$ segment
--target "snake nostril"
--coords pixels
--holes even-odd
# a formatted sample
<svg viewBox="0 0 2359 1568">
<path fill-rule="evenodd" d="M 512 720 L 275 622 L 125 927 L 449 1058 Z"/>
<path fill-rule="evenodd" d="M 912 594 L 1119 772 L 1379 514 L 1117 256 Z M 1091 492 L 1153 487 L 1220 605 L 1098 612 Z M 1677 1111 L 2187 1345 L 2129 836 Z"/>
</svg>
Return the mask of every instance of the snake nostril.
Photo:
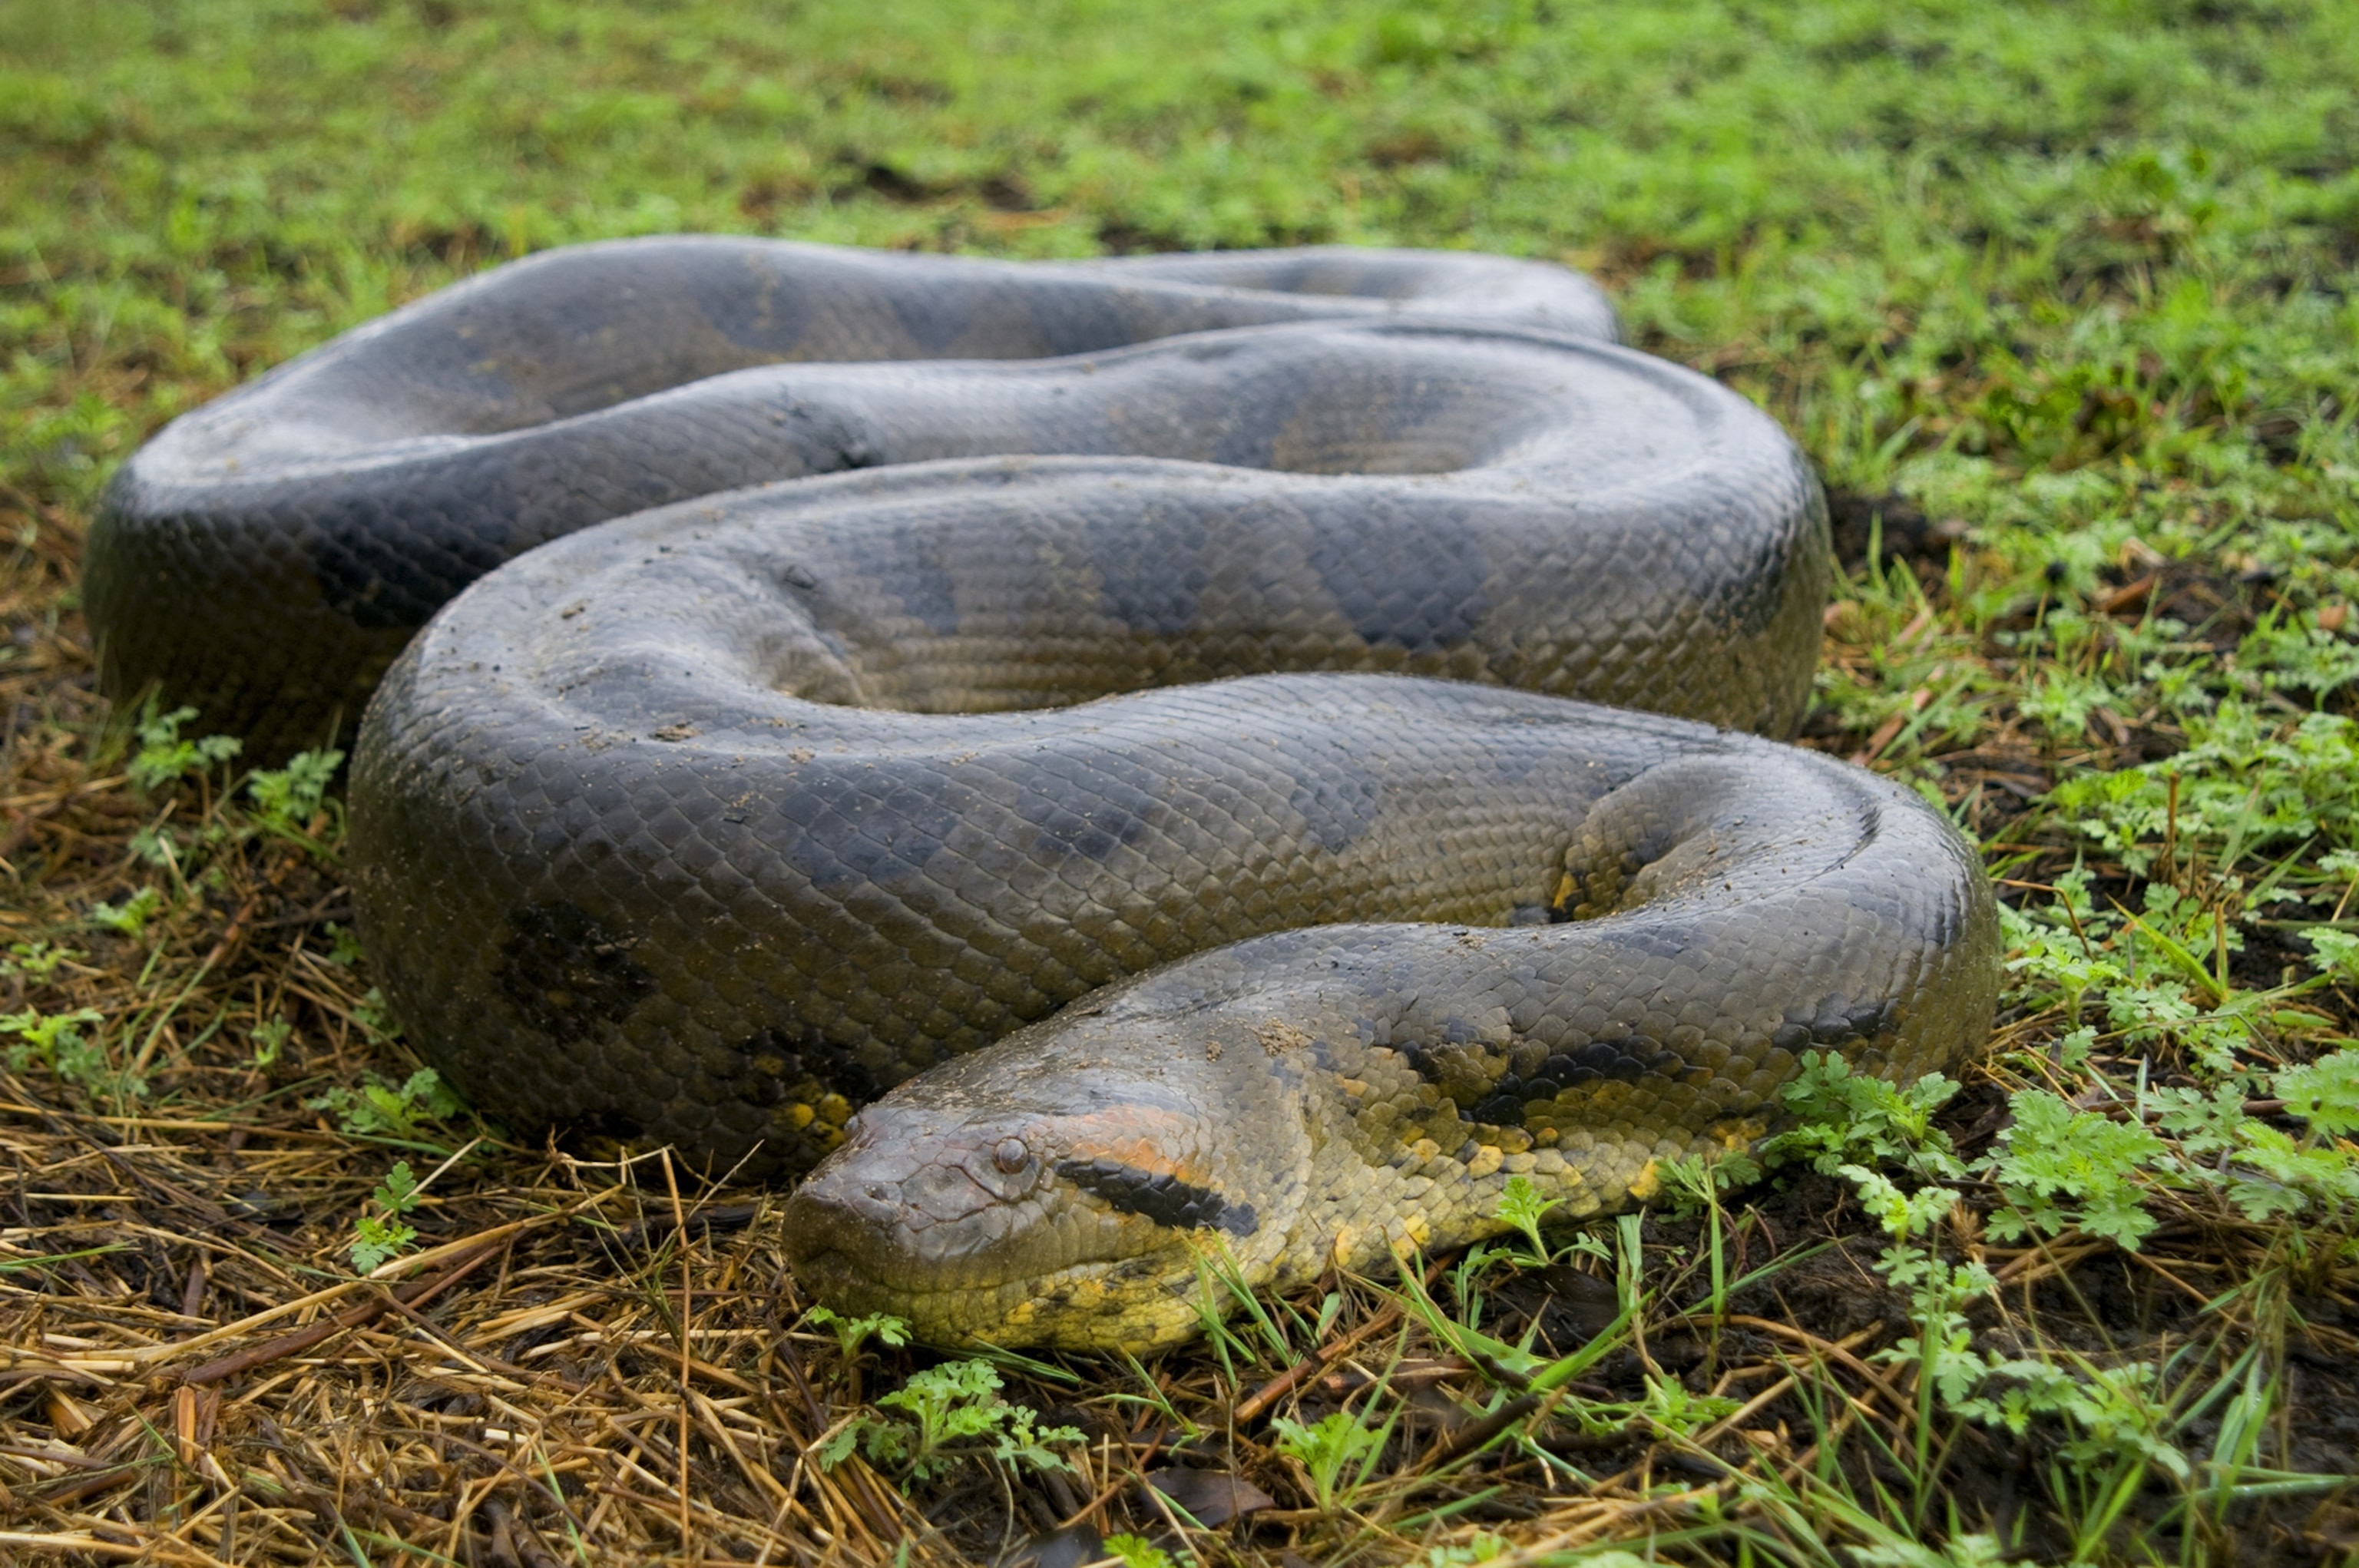
<svg viewBox="0 0 2359 1568">
<path fill-rule="evenodd" d="M 866 1185 L 865 1192 L 871 1199 L 880 1202 L 890 1202 L 894 1195 L 892 1190 L 888 1185 L 881 1182 L 871 1182 Z"/>
<path fill-rule="evenodd" d="M 1012 1175 L 1021 1172 L 1030 1162 L 1029 1150 L 1021 1140 L 1012 1137 L 1000 1141 L 994 1152 L 994 1162 L 1001 1172 Z"/>
</svg>

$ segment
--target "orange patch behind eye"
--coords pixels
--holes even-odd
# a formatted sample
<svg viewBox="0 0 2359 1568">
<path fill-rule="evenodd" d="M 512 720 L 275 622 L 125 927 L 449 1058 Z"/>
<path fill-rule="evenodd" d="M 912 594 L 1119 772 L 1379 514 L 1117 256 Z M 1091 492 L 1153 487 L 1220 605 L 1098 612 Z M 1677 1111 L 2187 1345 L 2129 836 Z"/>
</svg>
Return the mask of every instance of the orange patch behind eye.
<svg viewBox="0 0 2359 1568">
<path fill-rule="evenodd" d="M 1188 1121 L 1176 1114 L 1143 1106 L 1121 1106 L 1084 1116 L 1060 1118 L 1059 1130 L 1068 1136 L 1062 1158 L 1125 1167 L 1147 1176 L 1169 1176 L 1196 1186 L 1210 1186 L 1209 1174 L 1193 1158 L 1175 1158 L 1174 1149 L 1189 1149 L 1194 1142 Z"/>
</svg>

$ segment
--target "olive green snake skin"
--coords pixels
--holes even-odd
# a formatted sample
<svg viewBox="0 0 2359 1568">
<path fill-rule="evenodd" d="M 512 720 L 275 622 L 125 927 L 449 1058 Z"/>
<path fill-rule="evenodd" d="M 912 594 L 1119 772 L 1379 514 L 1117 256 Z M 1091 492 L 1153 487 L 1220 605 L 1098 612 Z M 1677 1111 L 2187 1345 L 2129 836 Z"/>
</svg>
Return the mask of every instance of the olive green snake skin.
<svg viewBox="0 0 2359 1568">
<path fill-rule="evenodd" d="M 502 268 L 362 328 L 169 427 L 120 476 L 90 544 L 87 598 L 112 690 L 161 689 L 270 757 L 336 735 L 374 686 L 350 777 L 350 854 L 362 935 L 408 1038 L 492 1113 L 673 1144 L 713 1171 L 810 1174 L 787 1211 L 798 1275 L 841 1309 L 898 1312 L 932 1342 L 1141 1348 L 1195 1332 L 1205 1257 L 1272 1288 L 1486 1235 L 1516 1175 L 1578 1218 L 1646 1195 L 1664 1159 L 1746 1145 L 1776 1122 L 1781 1089 L 1813 1049 L 1899 1079 L 1953 1064 L 1986 1037 L 1996 987 L 1996 927 L 1987 880 L 1948 822 L 1907 789 L 1777 743 L 1806 705 L 1830 567 L 1823 502 L 1804 462 L 1770 420 L 1708 380 L 1620 347 L 1594 289 L 1556 267 L 1436 253 L 1315 251 L 1052 266 L 888 256 L 766 242 L 678 239 L 580 247 Z"/>
</svg>

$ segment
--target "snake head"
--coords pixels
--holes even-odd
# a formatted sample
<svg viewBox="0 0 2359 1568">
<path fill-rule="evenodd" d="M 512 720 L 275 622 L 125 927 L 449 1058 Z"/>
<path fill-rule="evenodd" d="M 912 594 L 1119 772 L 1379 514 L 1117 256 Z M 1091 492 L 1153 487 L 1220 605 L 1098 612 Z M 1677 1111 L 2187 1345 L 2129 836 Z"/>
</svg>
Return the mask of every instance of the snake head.
<svg viewBox="0 0 2359 1568">
<path fill-rule="evenodd" d="M 1076 1349 L 1146 1348 L 1197 1332 L 1203 1258 L 1223 1257 L 1247 1283 L 1258 1283 L 1281 1248 L 1300 1181 L 1274 1180 L 1269 1155 L 1299 1141 L 1238 1111 L 1239 1094 L 1194 1050 L 1159 1051 L 1133 1040 L 1115 1050 L 1072 1050 L 1080 1029 L 1039 1039 L 1037 1029 L 929 1072 L 858 1114 L 843 1144 L 791 1195 L 787 1211 L 788 1245 L 798 1278 L 840 1311 L 897 1314 L 929 1344 L 1048 1345 Z"/>
</svg>

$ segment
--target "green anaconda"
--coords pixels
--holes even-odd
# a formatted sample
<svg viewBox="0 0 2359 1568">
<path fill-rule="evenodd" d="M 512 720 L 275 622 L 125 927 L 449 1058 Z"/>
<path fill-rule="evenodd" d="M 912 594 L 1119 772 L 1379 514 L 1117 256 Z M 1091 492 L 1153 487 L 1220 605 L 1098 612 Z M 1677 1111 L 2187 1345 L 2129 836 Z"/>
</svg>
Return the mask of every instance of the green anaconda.
<svg viewBox="0 0 2359 1568">
<path fill-rule="evenodd" d="M 1222 1247 L 1248 1280 L 1279 1285 L 1483 1235 L 1511 1176 L 1586 1214 L 1644 1193 L 1656 1160 L 1756 1138 L 1810 1050 L 1904 1078 L 1955 1062 L 1985 1036 L 1996 985 L 1996 928 L 1985 878 L 1948 822 L 1908 789 L 1746 732 L 1791 733 L 1806 703 L 1829 568 L 1824 505 L 1803 461 L 1769 419 L 1710 381 L 1611 343 L 1611 316 L 1571 274 L 1490 259 L 1353 252 L 1027 267 L 726 242 L 660 241 L 557 253 L 424 300 L 176 425 L 131 464 L 92 542 L 91 604 L 117 690 L 151 680 L 279 748 L 322 736 L 386 664 L 353 763 L 350 852 L 362 934 L 410 1039 L 491 1111 L 674 1143 L 714 1170 L 810 1174 L 788 1207 L 797 1270 L 832 1302 L 904 1314 L 929 1340 L 1143 1346 L 1192 1332 L 1201 1252 Z"/>
</svg>

